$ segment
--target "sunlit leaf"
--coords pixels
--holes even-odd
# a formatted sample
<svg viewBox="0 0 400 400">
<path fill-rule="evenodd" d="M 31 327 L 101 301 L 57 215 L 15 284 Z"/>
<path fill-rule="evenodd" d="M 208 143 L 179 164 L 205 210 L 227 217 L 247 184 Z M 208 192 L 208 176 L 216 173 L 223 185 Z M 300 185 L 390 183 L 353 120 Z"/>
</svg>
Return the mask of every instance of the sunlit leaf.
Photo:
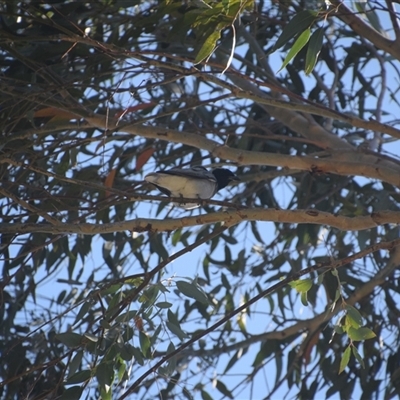
<svg viewBox="0 0 400 400">
<path fill-rule="evenodd" d="M 361 365 L 363 369 L 364 368 L 365 370 L 365 364 L 363 359 L 359 353 L 356 347 L 357 346 L 352 346 L 352 352 L 354 356 Z"/>
<path fill-rule="evenodd" d="M 304 306 L 308 306 L 307 292 L 301 292 L 301 301 Z"/>
<path fill-rule="evenodd" d="M 307 29 L 300 35 L 291 48 L 285 58 L 282 65 L 278 71 L 277 72 L 281 71 L 300 51 L 303 47 L 307 44 L 310 37 L 311 31 L 310 29 Z"/>
<path fill-rule="evenodd" d="M 352 325 L 355 329 L 356 328 L 360 327 L 363 323 L 362 317 L 358 310 L 354 308 L 354 307 L 350 305 L 346 305 L 346 312 L 347 310 L 346 319 L 347 317 L 350 321 L 351 327 Z"/>
<path fill-rule="evenodd" d="M 317 17 L 317 13 L 313 11 L 307 10 L 303 10 L 296 14 L 290 21 L 283 30 L 276 43 L 273 48 L 273 51 L 277 50 L 285 44 L 291 39 L 300 33 L 310 29 L 311 25 L 316 21 Z"/>
<path fill-rule="evenodd" d="M 312 288 L 313 280 L 308 278 L 309 279 L 305 279 L 293 281 L 288 284 L 293 288 L 296 289 L 297 292 L 301 293 L 305 293 Z"/>
<path fill-rule="evenodd" d="M 361 341 L 374 338 L 376 335 L 372 330 L 366 327 L 355 328 L 351 327 L 350 327 L 347 333 L 351 340 L 356 341 Z"/>
<path fill-rule="evenodd" d="M 214 31 L 206 38 L 202 46 L 196 56 L 194 62 L 195 65 L 200 63 L 203 61 L 212 54 L 216 46 L 216 44 L 220 37 L 220 31 Z"/>
<path fill-rule="evenodd" d="M 344 370 L 347 366 L 349 362 L 351 353 L 351 349 L 349 345 L 344 352 L 341 359 L 340 364 L 339 370 L 339 374 L 344 371 Z"/>
</svg>

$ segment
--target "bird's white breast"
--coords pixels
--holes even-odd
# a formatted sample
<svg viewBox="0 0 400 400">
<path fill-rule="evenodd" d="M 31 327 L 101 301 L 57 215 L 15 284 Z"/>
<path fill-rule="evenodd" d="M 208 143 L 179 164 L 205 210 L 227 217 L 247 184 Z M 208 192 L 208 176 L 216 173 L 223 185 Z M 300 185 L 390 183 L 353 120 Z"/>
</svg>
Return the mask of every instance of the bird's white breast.
<svg viewBox="0 0 400 400">
<path fill-rule="evenodd" d="M 146 175 L 146 181 L 165 188 L 170 191 L 172 197 L 178 197 L 208 199 L 214 195 L 216 188 L 216 183 L 210 180 L 204 179 L 194 179 L 176 175 L 166 174 L 159 172 L 157 173 Z"/>
</svg>

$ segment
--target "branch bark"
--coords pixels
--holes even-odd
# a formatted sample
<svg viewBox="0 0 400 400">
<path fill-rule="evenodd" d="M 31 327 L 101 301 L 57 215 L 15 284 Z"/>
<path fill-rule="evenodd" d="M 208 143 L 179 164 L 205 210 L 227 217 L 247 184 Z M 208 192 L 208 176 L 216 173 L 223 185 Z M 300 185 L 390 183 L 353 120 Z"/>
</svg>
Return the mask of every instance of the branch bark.
<svg viewBox="0 0 400 400">
<path fill-rule="evenodd" d="M 398 60 L 400 60 L 400 42 L 397 40 L 391 40 L 387 38 L 367 24 L 365 21 L 360 18 L 342 2 L 337 0 L 331 0 L 331 4 L 338 7 L 338 12 L 331 15 L 336 16 L 349 26 L 354 32 L 368 40 L 378 48 L 383 50 L 390 54 Z"/>
<path fill-rule="evenodd" d="M 295 156 L 273 153 L 259 152 L 234 149 L 207 138 L 194 133 L 184 132 L 163 128 L 128 124 L 118 127 L 115 120 L 106 118 L 100 115 L 95 114 L 90 116 L 83 116 L 91 125 L 100 129 L 121 130 L 131 134 L 149 138 L 184 144 L 207 151 L 214 156 L 227 160 L 233 161 L 240 165 L 264 165 L 309 171 L 321 173 L 333 173 L 344 176 L 357 175 L 385 181 L 400 188 L 400 164 L 381 158 L 378 154 L 366 154 L 350 149 L 336 149 L 326 153 L 324 158 L 313 156 Z M 314 132 L 318 134 L 318 129 Z"/>
<path fill-rule="evenodd" d="M 182 228 L 221 222 L 231 225 L 246 221 L 259 221 L 285 223 L 299 224 L 303 223 L 329 226 L 344 231 L 355 231 L 369 229 L 386 224 L 400 224 L 400 212 L 390 211 L 383 211 L 364 216 L 352 217 L 337 215 L 312 209 L 308 210 L 283 210 L 255 208 L 253 209 L 246 209 L 223 211 L 195 216 L 185 217 L 177 219 L 155 219 L 143 218 L 104 224 L 95 224 L 87 223 L 52 225 L 48 224 L 0 224 L 0 231 L 4 234 L 22 234 L 39 232 L 53 234 L 78 234 L 91 235 L 121 231 L 146 232 L 170 232 Z M 182 200 L 174 198 L 170 201 Z"/>
</svg>

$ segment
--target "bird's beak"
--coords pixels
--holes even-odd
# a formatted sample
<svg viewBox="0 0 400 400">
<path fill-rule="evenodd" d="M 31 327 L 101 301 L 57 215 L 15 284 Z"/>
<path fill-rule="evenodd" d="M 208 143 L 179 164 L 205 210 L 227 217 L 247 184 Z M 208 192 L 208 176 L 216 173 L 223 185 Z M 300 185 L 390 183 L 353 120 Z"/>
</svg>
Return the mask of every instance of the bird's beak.
<svg viewBox="0 0 400 400">
<path fill-rule="evenodd" d="M 231 181 L 234 181 L 239 182 L 240 180 L 240 178 L 236 176 L 231 176 L 233 177 L 229 177 L 230 182 Z"/>
</svg>

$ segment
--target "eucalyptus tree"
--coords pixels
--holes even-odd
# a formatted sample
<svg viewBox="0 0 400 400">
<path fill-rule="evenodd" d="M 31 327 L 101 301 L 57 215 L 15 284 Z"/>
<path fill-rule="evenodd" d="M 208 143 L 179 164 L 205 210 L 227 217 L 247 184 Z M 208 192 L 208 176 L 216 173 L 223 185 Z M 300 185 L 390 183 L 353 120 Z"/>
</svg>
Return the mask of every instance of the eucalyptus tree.
<svg viewBox="0 0 400 400">
<path fill-rule="evenodd" d="M 278 398 L 288 394 L 307 399 L 324 396 L 394 398 L 399 392 L 399 267 L 400 178 L 398 112 L 400 41 L 398 3 L 390 0 L 353 3 L 334 1 L 134 1 L 48 2 L 8 0 L 1 5 L 0 99 L 1 243 L 2 276 L 0 342 L 2 356 L 0 391 L 2 398 L 99 398 L 108 399 L 141 398 Z M 143 178 L 146 174 L 175 167 L 187 167 L 228 168 L 241 179 L 209 199 L 198 200 L 200 207 L 189 211 L 178 206 L 190 199 L 161 195 Z"/>
</svg>

